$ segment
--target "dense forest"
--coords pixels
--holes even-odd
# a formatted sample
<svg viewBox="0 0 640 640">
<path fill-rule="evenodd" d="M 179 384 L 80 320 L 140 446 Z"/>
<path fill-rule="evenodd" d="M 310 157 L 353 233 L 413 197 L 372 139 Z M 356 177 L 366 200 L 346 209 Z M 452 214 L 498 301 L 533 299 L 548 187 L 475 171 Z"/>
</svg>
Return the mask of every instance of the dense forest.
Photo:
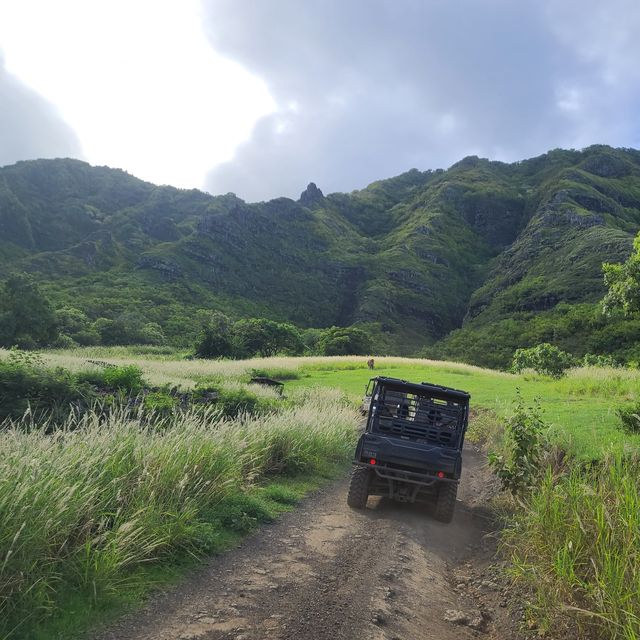
<svg viewBox="0 0 640 640">
<path fill-rule="evenodd" d="M 581 151 L 556 150 L 512 165 L 468 156 L 447 170 L 411 171 L 353 192 L 324 195 L 312 182 L 296 201 L 286 198 L 248 204 L 232 194 L 219 196 L 146 183 L 122 171 L 66 159 L 21 162 L 0 169 L 0 278 L 6 285 L 0 307 L 0 340 L 9 345 L 19 332 L 19 322 L 7 328 L 8 304 L 31 304 L 42 319 L 53 313 L 56 329 L 50 334 L 41 326 L 32 343 L 57 345 L 135 343 L 193 346 L 205 327 L 228 325 L 245 330 L 249 319 L 260 319 L 283 331 L 297 330 L 300 336 L 289 337 L 297 350 L 317 347 L 331 327 L 356 327 L 360 346 L 373 352 L 446 357 L 496 367 L 507 367 L 515 350 L 547 341 L 579 357 L 587 353 L 610 354 L 621 360 L 640 360 L 640 323 L 623 315 L 604 316 L 600 303 L 605 293 L 602 264 L 626 261 L 640 226 L 640 151 L 595 145 Z"/>
</svg>

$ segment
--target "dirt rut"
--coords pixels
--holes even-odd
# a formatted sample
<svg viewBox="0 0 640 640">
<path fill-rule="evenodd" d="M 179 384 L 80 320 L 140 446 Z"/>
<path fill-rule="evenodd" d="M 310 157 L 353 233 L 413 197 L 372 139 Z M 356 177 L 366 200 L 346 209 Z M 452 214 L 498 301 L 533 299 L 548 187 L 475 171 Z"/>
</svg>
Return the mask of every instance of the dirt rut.
<svg viewBox="0 0 640 640">
<path fill-rule="evenodd" d="M 500 588 L 494 582 L 480 579 L 493 555 L 492 524 L 483 505 L 491 479 L 482 455 L 470 447 L 464 453 L 464 469 L 454 521 L 448 525 L 436 522 L 425 507 L 393 503 L 385 499 L 370 498 L 367 510 L 359 512 L 346 507 L 347 479 L 343 479 L 304 501 L 299 508 L 260 530 L 238 548 L 214 560 L 184 584 L 155 598 L 146 608 L 96 636 L 96 640 L 254 640 L 258 639 L 339 640 L 379 639 L 394 640 L 489 638 L 515 638 Z"/>
</svg>

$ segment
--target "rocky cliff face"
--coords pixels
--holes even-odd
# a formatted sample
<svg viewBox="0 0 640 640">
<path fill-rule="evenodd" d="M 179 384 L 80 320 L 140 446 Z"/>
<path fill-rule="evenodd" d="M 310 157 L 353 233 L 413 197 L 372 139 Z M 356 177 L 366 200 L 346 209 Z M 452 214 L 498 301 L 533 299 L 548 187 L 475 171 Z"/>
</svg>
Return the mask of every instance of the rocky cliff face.
<svg viewBox="0 0 640 640">
<path fill-rule="evenodd" d="M 316 206 L 320 206 L 324 200 L 324 196 L 321 190 L 312 181 L 303 192 L 302 192 L 298 201 L 301 205 L 310 208 Z"/>
</svg>

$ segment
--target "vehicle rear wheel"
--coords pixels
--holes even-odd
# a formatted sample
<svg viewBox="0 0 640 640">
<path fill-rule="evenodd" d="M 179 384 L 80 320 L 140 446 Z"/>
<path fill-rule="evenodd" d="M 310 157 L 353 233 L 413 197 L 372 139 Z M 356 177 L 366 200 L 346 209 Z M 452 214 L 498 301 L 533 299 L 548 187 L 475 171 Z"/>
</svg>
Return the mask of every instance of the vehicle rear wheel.
<svg viewBox="0 0 640 640">
<path fill-rule="evenodd" d="M 358 509 L 365 509 L 368 500 L 371 471 L 369 468 L 357 466 L 353 468 L 351 477 L 347 499 L 348 506 Z"/>
<path fill-rule="evenodd" d="M 451 482 L 441 483 L 438 492 L 434 516 L 436 520 L 446 523 L 451 522 L 454 513 L 458 487 L 457 483 Z"/>
</svg>

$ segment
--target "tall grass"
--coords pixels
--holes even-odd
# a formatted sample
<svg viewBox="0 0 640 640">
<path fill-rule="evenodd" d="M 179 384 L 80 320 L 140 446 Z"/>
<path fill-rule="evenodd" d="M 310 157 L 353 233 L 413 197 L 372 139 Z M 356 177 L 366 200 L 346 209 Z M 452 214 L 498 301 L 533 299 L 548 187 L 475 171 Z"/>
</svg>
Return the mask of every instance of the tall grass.
<svg viewBox="0 0 640 640">
<path fill-rule="evenodd" d="M 527 506 L 515 516 L 502 538 L 512 557 L 515 577 L 530 585 L 536 594 L 531 614 L 543 628 L 563 626 L 565 632 L 574 637 L 584 637 L 589 634 L 607 638 L 630 640 L 640 638 L 640 481 L 637 458 L 617 456 L 602 461 L 596 467 L 585 469 L 575 464 L 565 475 L 557 477 L 549 469 L 537 491 L 533 493 Z"/>
<path fill-rule="evenodd" d="M 254 486 L 269 477 L 314 472 L 351 456 L 356 436 L 354 412 L 333 392 L 306 392 L 294 407 L 259 417 L 242 415 L 232 421 L 215 414 L 189 413 L 176 415 L 158 427 L 146 417 L 134 418 L 123 413 L 104 416 L 92 413 L 69 420 L 67 427 L 52 435 L 21 430 L 20 425 L 9 426 L 0 436 L 0 637 L 18 638 L 39 621 L 55 615 L 61 599 L 74 591 L 87 606 L 117 592 L 134 588 L 142 567 L 181 554 L 198 554 L 215 548 L 226 527 L 241 529 L 259 508 L 248 499 Z"/>
<path fill-rule="evenodd" d="M 295 372 L 286 383 L 285 392 L 288 396 L 292 389 L 311 386 L 338 387 L 355 401 L 361 398 L 368 379 L 373 375 L 383 375 L 417 381 L 424 380 L 466 390 L 472 394 L 472 406 L 490 409 L 500 416 L 508 414 L 511 399 L 518 387 L 526 401 L 541 397 L 545 410 L 545 419 L 552 427 L 552 436 L 555 444 L 586 460 L 598 458 L 611 448 L 623 449 L 627 444 L 640 445 L 640 436 L 630 436 L 619 431 L 616 410 L 621 403 L 634 401 L 640 398 L 640 370 L 600 367 L 585 367 L 570 370 L 565 378 L 558 380 L 535 374 L 515 375 L 452 362 L 393 357 L 376 357 L 374 371 L 366 369 L 366 357 L 351 356 L 295 358 L 281 357 L 240 361 L 189 360 L 144 358 L 129 354 L 122 348 L 104 349 L 99 358 L 121 365 L 134 364 L 142 368 L 145 379 L 156 385 L 170 384 L 189 388 L 199 383 L 216 385 L 231 379 L 247 381 L 252 370 L 271 371 L 280 375 L 288 371 Z M 87 367 L 87 360 L 98 357 L 90 348 L 65 351 L 47 352 L 42 356 L 51 363 L 75 370 Z"/>
<path fill-rule="evenodd" d="M 630 369 L 606 367 L 580 367 L 569 371 L 566 377 L 556 383 L 559 390 L 571 396 L 605 397 L 626 400 L 633 400 L 638 398 L 640 385 L 640 371 L 636 369 Z"/>
</svg>

